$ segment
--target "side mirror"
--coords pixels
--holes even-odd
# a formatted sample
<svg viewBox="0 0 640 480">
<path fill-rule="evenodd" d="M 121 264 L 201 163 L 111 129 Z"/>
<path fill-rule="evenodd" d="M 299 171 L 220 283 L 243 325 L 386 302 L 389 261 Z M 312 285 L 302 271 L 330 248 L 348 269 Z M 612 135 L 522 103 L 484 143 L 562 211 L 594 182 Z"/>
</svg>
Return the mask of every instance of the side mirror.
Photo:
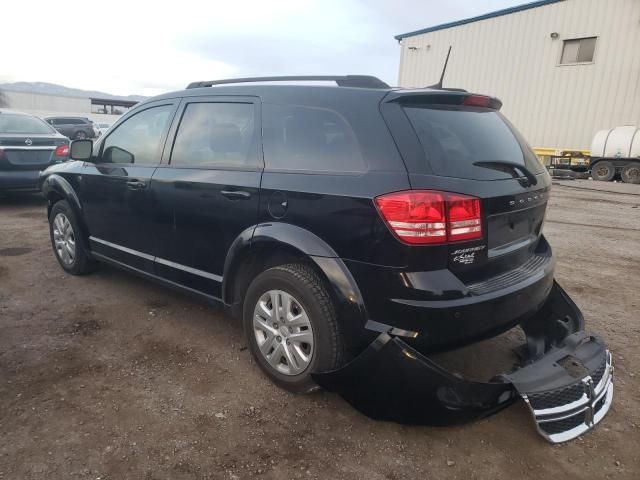
<svg viewBox="0 0 640 480">
<path fill-rule="evenodd" d="M 93 141 L 88 139 L 81 140 L 73 140 L 70 145 L 70 158 L 73 160 L 90 161 L 92 156 L 93 146 Z"/>
</svg>

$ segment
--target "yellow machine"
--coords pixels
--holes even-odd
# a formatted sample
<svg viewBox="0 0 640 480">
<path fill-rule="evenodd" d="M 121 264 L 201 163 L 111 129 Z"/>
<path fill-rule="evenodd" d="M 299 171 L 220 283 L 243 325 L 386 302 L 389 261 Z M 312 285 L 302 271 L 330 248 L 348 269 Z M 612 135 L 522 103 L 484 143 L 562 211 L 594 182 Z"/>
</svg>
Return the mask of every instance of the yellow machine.
<svg viewBox="0 0 640 480">
<path fill-rule="evenodd" d="M 564 178 L 566 177 L 575 178 L 589 178 L 590 150 L 576 150 L 548 148 L 532 148 L 540 160 L 546 167 L 552 176 Z"/>
</svg>

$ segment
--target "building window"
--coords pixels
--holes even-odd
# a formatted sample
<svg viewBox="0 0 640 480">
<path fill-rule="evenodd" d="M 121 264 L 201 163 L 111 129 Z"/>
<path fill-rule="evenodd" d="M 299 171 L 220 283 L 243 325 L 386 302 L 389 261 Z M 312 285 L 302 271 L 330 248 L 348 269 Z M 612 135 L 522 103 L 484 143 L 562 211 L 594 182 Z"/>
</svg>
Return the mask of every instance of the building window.
<svg viewBox="0 0 640 480">
<path fill-rule="evenodd" d="M 560 64 L 565 64 L 588 63 L 593 62 L 596 41 L 597 37 L 587 37 L 589 38 L 572 39 L 564 40 L 562 54 Z"/>
</svg>

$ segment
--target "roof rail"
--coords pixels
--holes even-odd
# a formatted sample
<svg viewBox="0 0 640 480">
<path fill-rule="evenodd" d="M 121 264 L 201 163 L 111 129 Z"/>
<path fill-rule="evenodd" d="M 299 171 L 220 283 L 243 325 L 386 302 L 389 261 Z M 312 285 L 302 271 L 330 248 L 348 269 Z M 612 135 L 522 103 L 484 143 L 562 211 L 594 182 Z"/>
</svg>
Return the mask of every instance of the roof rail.
<svg viewBox="0 0 640 480">
<path fill-rule="evenodd" d="M 365 75 L 346 75 L 344 76 L 283 76 L 261 77 L 252 77 L 193 82 L 188 85 L 187 89 L 206 87 L 217 85 L 240 83 L 268 82 L 277 81 L 335 81 L 338 86 L 345 87 L 388 89 L 390 86 L 376 77 Z"/>
</svg>

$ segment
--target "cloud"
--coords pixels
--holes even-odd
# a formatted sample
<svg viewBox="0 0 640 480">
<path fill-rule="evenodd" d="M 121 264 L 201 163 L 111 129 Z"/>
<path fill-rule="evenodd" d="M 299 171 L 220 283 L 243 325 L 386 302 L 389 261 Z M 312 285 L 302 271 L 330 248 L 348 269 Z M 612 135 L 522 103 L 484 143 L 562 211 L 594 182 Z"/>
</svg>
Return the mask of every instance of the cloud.
<svg viewBox="0 0 640 480">
<path fill-rule="evenodd" d="M 149 95 L 182 88 L 191 81 L 239 76 L 298 74 L 334 74 L 359 73 L 376 75 L 393 84 L 397 79 L 399 48 L 392 35 L 516 4 L 513 0 L 490 0 L 485 2 L 420 0 L 278 0 L 198 1 L 194 0 L 166 3 L 157 3 L 114 0 L 97 4 L 75 1 L 60 2 L 23 0 L 19 2 L 4 2 L 2 8 L 4 46 L 0 54 L 0 81 L 44 81 L 79 88 L 100 90 L 116 94 L 138 94 Z M 6 39 L 16 39 L 13 44 L 7 46 Z"/>
</svg>

